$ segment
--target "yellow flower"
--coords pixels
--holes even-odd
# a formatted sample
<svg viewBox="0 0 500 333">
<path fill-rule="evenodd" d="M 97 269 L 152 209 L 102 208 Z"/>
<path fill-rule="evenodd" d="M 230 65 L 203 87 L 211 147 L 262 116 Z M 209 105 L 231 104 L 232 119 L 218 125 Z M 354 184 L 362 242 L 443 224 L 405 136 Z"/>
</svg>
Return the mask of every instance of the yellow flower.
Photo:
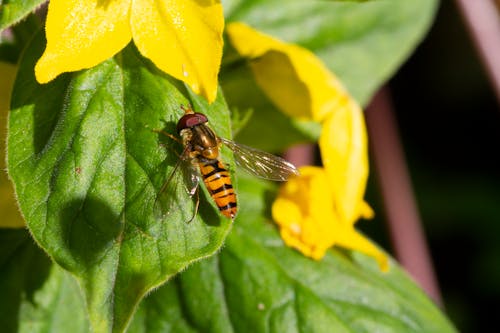
<svg viewBox="0 0 500 333">
<path fill-rule="evenodd" d="M 282 186 L 279 194 L 272 207 L 273 218 L 280 226 L 280 233 L 286 244 L 297 249 L 307 256 L 320 260 L 324 255 L 327 249 L 334 245 L 339 222 L 333 210 L 333 194 L 329 189 L 327 176 L 323 168 L 310 166 L 300 168 L 300 176 L 294 177 Z"/>
<path fill-rule="evenodd" d="M 322 124 L 322 129 L 319 141 L 319 146 L 323 165 L 328 176 L 329 184 L 333 193 L 337 211 L 341 219 L 352 225 L 366 210 L 367 204 L 363 201 L 369 169 L 367 136 L 363 113 L 359 105 L 345 92 L 345 97 L 328 115 Z"/>
<path fill-rule="evenodd" d="M 259 32 L 242 23 L 232 23 L 227 25 L 227 32 L 231 44 L 240 55 L 248 59 L 253 74 L 258 85 L 268 97 L 281 111 L 295 118 L 319 121 L 323 125 L 319 144 L 324 167 L 304 167 L 300 169 L 300 175 L 291 179 L 283 185 L 272 208 L 273 217 L 280 227 L 280 234 L 287 245 L 296 248 L 305 255 L 318 260 L 323 257 L 327 249 L 335 245 L 366 253 L 377 260 L 382 270 L 388 270 L 388 257 L 354 228 L 354 224 L 360 217 L 369 218 L 373 216 L 373 211 L 363 199 L 368 173 L 367 135 L 362 111 L 358 104 L 352 99 L 339 81 L 313 53 L 296 45 L 291 45 Z"/>
<path fill-rule="evenodd" d="M 257 31 L 243 23 L 235 22 L 227 25 L 226 30 L 230 43 L 242 57 L 249 59 L 249 63 L 256 82 L 271 101 L 282 111 L 292 117 L 300 119 L 312 119 L 316 121 L 322 121 L 329 112 L 335 108 L 339 100 L 344 97 L 344 90 L 338 80 L 314 54 L 308 50 L 296 45 L 285 43 L 272 37 Z"/>
<path fill-rule="evenodd" d="M 36 78 L 41 83 L 49 82 L 61 73 L 92 67 L 116 54 L 133 39 L 139 51 L 159 68 L 170 75 L 187 83 L 195 93 L 202 95 L 210 102 L 214 101 L 217 90 L 217 78 L 222 52 L 222 34 L 224 23 L 221 1 L 202 2 L 197 0 L 50 0 L 46 25 L 47 48 L 35 67 Z"/>
<path fill-rule="evenodd" d="M 277 198 L 272 205 L 272 212 L 273 218 L 279 226 L 281 236 L 287 246 L 293 247 L 305 255 L 319 261 L 329 248 L 335 245 L 364 253 L 376 259 L 382 271 L 388 271 L 388 257 L 368 239 L 356 230 L 353 224 L 341 218 L 336 208 L 335 194 L 330 186 L 330 179 L 325 169 L 320 167 L 307 166 L 299 168 L 300 175 L 292 178 L 281 187 Z M 373 213 L 366 204 L 361 206 L 358 214 L 363 217 L 369 217 Z"/>
</svg>

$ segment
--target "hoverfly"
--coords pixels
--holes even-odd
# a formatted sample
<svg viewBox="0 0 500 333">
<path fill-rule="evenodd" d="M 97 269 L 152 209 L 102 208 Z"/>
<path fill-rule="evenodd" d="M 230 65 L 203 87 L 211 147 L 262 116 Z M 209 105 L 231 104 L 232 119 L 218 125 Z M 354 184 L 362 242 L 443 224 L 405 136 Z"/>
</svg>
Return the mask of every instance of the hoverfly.
<svg viewBox="0 0 500 333">
<path fill-rule="evenodd" d="M 169 134 L 164 134 L 182 143 L 184 148 L 173 170 L 160 190 L 155 201 L 155 213 L 157 217 L 162 219 L 169 213 L 172 193 L 169 189 L 180 186 L 173 181 L 175 172 L 182 169 L 185 193 L 191 198 L 196 194 L 197 198 L 194 214 L 188 222 L 192 221 L 197 213 L 199 205 L 199 183 L 201 178 L 221 214 L 228 218 L 234 219 L 238 209 L 236 194 L 233 188 L 230 175 L 219 156 L 219 149 L 223 143 L 233 151 L 236 163 L 255 176 L 276 181 L 285 181 L 292 175 L 297 175 L 298 171 L 294 165 L 279 157 L 217 136 L 213 130 L 207 125 L 208 119 L 204 114 L 195 112 L 190 108 L 181 107 L 185 113 L 178 121 L 176 129 L 181 138 L 180 140 Z"/>
</svg>

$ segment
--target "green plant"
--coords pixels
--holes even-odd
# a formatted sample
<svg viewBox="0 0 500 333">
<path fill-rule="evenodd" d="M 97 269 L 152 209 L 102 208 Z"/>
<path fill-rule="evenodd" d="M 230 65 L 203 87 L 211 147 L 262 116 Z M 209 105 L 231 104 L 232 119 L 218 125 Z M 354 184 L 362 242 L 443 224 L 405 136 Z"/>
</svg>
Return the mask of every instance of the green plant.
<svg viewBox="0 0 500 333">
<path fill-rule="evenodd" d="M 175 134 L 175 125 L 182 112 L 180 105 L 192 105 L 196 111 L 205 113 L 217 134 L 229 139 L 239 116 L 245 118 L 245 110 L 254 110 L 249 120 L 242 122 L 236 140 L 265 150 L 280 151 L 294 143 L 318 140 L 319 126 L 285 115 L 255 82 L 247 62 L 226 42 L 218 91 L 204 80 L 184 82 L 156 62 L 158 58 L 148 57 L 136 38 L 119 52 L 98 64 L 82 66 L 79 72 L 47 74 L 41 85 L 35 75 L 42 77 L 39 61 L 46 45 L 44 34 L 27 21 L 11 26 L 31 13 L 41 2 L 7 1 L 0 8 L 0 28 L 12 27 L 13 39 L 2 42 L 5 61 L 19 56 L 16 80 L 10 98 L 8 134 L 8 169 L 30 236 L 26 230 L 0 229 L 0 290 L 4 296 L 0 302 L 0 322 L 7 331 L 93 331 L 97 332 L 188 331 L 216 332 L 243 331 L 405 331 L 436 332 L 455 331 L 451 324 L 393 262 L 388 273 L 381 272 L 372 260 L 354 251 L 330 249 L 321 262 L 311 260 L 284 245 L 271 221 L 270 202 L 277 195 L 278 186 L 238 173 L 230 150 L 222 150 L 222 159 L 229 165 L 240 202 L 240 213 L 234 222 L 219 215 L 205 190 L 201 192 L 200 212 L 191 223 L 185 223 L 192 209 L 173 211 L 164 222 L 155 218 L 153 210 L 156 195 L 175 164 L 182 146 L 156 133 L 157 128 Z M 313 51 L 343 82 L 352 96 L 363 105 L 409 54 L 431 23 L 437 1 L 431 0 L 347 2 L 325 1 L 245 1 L 223 1 L 226 23 L 242 21 L 273 36 Z M 112 6 L 113 1 L 95 1 L 96 6 Z M 80 69 L 62 67 L 61 72 Z M 181 204 L 186 198 L 173 198 Z"/>
</svg>

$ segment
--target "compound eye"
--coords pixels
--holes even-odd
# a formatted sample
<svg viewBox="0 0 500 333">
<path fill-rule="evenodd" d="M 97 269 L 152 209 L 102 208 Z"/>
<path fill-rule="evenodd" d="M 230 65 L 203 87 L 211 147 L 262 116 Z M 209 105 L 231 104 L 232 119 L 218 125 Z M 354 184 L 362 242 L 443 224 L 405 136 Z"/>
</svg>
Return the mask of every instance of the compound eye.
<svg viewBox="0 0 500 333">
<path fill-rule="evenodd" d="M 187 114 L 180 118 L 180 119 L 177 124 L 177 131 L 178 133 L 182 130 L 186 128 L 191 128 L 207 122 L 209 122 L 207 118 L 204 114 L 200 113 L 194 113 L 192 114 Z"/>
<path fill-rule="evenodd" d="M 204 114 L 200 113 L 195 113 L 193 114 L 197 117 L 198 121 L 197 125 L 200 124 L 208 122 L 208 118 Z"/>
</svg>

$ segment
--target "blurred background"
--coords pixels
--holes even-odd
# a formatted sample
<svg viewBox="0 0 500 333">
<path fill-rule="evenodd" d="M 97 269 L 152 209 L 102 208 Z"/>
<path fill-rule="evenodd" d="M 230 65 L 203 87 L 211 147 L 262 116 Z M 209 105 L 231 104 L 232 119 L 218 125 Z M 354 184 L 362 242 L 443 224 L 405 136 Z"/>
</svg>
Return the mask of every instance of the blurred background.
<svg viewBox="0 0 500 333">
<path fill-rule="evenodd" d="M 456 2 L 444 0 L 441 4 L 436 20 L 429 34 L 413 55 L 390 81 L 388 87 L 417 205 L 427 239 L 443 300 L 445 311 L 461 332 L 486 331 L 496 326 L 500 309 L 500 165 L 498 157 L 500 138 L 500 108 L 487 75 Z M 356 225 L 392 253 L 393 249 L 385 225 L 384 207 L 380 194 L 380 184 L 372 171 L 366 200 L 373 205 L 378 215 L 375 221 L 362 221 Z"/>
</svg>

